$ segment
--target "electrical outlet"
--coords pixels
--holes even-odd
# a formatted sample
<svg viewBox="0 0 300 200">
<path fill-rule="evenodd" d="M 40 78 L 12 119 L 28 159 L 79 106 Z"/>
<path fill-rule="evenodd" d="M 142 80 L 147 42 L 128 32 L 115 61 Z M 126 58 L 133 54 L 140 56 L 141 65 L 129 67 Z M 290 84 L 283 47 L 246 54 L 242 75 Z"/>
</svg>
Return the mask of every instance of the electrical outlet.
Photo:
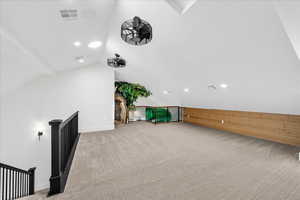
<svg viewBox="0 0 300 200">
<path fill-rule="evenodd" d="M 225 123 L 224 120 L 221 120 L 221 123 L 224 124 Z"/>
</svg>

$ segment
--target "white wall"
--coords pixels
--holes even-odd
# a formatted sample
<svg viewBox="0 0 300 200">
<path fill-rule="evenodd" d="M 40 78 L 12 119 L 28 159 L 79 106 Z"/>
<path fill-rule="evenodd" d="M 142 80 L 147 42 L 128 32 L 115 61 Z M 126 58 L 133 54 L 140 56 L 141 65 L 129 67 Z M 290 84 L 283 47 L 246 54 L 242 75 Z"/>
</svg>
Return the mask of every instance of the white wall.
<svg viewBox="0 0 300 200">
<path fill-rule="evenodd" d="M 3 107 L 2 98 L 0 95 L 0 161 L 2 161 L 4 156 L 4 148 L 3 144 L 4 146 L 3 142 L 4 143 L 3 133 L 2 135 L 3 131 Z M 1 74 L 1 69 L 0 72 Z"/>
<path fill-rule="evenodd" d="M 3 155 L 3 146 L 1 141 L 3 141 L 2 136 L 2 125 L 3 127 L 2 122 L 3 120 L 2 113 L 3 115 L 2 110 L 3 110 L 2 105 L 2 96 L 0 91 L 0 160 L 1 162 Z M 2 82 L 2 66 L 0 62 L 0 90 L 1 92 L 3 90 L 2 87 L 3 87 Z M 0 48 L 3 40 L 3 39 L 0 35 Z M 1 51 L 1 47 L 0 50 L 0 58 L 1 60 L 1 55 L 2 55 Z"/>
<path fill-rule="evenodd" d="M 4 154 L 1 159 L 3 162 L 26 169 L 35 166 L 37 167 L 37 189 L 48 187 L 50 174 L 50 128 L 47 123 L 53 119 L 65 119 L 77 110 L 79 111 L 79 128 L 81 132 L 85 132 L 105 130 L 114 128 L 113 120 L 114 108 L 114 74 L 112 70 L 100 65 L 96 65 L 62 73 L 57 75 L 48 76 L 32 81 L 24 86 L 5 95 L 2 100 L 3 108 L 1 111 L 3 118 L 1 126 L 1 149 Z M 37 133 L 40 128 L 44 131 L 44 136 L 38 141 Z"/>
<path fill-rule="evenodd" d="M 300 58 L 300 21 L 298 20 L 300 16 L 300 2 L 298 1 L 291 1 L 287 3 L 278 1 L 275 5 L 276 5 L 276 9 L 284 26 L 286 32 L 289 37 L 294 48 L 296 53 L 297 53 L 299 60 Z"/>
</svg>

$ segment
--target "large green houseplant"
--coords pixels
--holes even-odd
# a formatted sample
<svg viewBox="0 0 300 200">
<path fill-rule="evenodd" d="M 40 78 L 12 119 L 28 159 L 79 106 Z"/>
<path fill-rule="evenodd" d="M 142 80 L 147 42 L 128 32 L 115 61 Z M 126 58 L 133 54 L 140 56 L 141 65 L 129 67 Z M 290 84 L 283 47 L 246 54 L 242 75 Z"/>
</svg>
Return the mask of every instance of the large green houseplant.
<svg viewBox="0 0 300 200">
<path fill-rule="evenodd" d="M 122 81 L 116 81 L 115 84 L 115 90 L 116 94 L 120 94 L 126 101 L 127 106 L 129 110 L 133 110 L 135 109 L 135 105 L 134 104 L 140 96 L 141 97 L 149 97 L 152 93 L 143 86 L 139 84 L 135 83 L 131 83 Z"/>
</svg>

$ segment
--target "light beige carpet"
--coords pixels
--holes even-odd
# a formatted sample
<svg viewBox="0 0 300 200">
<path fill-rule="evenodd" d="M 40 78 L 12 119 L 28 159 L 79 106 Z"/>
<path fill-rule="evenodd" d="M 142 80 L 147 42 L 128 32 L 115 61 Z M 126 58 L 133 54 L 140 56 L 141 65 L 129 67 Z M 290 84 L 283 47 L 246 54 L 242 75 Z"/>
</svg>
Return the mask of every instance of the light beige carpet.
<svg viewBox="0 0 300 200">
<path fill-rule="evenodd" d="M 300 200 L 300 162 L 295 159 L 299 148 L 238 135 L 182 123 L 172 123 L 155 125 L 145 122 L 136 122 L 112 131 L 82 134 L 75 156 L 66 189 L 64 194 L 55 196 L 49 199 L 96 200 L 257 200 Z"/>
</svg>

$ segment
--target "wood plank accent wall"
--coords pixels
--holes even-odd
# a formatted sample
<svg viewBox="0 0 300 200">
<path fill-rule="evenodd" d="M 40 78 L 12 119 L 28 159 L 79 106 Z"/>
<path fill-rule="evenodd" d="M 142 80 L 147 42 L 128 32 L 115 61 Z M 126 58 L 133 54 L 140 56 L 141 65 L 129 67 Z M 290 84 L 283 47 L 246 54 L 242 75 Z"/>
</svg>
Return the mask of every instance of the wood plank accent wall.
<svg viewBox="0 0 300 200">
<path fill-rule="evenodd" d="M 219 110 L 207 109 L 191 108 L 183 107 L 183 121 L 185 122 L 212 128 L 231 132 L 263 139 L 290 145 L 300 146 L 300 115 L 273 114 L 271 113 L 247 112 L 243 111 L 235 111 Z"/>
</svg>

